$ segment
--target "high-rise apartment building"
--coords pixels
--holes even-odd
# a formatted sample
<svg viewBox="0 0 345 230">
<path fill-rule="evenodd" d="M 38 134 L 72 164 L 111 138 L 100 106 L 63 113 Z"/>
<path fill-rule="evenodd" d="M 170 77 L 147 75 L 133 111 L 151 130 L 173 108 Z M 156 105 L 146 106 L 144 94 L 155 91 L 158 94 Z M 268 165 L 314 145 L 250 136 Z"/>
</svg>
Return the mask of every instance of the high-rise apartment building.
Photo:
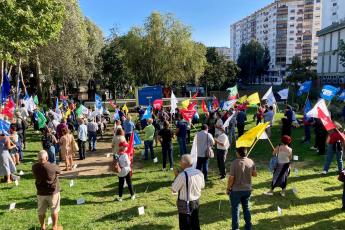
<svg viewBox="0 0 345 230">
<path fill-rule="evenodd" d="M 345 68 L 341 62 L 340 63 L 340 58 L 336 51 L 338 50 L 339 42 L 341 39 L 345 41 L 345 0 L 323 0 L 323 11 L 322 26 L 322 30 L 317 33 L 319 37 L 319 45 L 318 54 L 317 71 L 319 78 L 322 84 L 328 84 L 341 85 L 345 84 Z"/>
<path fill-rule="evenodd" d="M 286 69 L 291 64 L 293 56 L 298 56 L 302 59 L 309 58 L 316 62 L 317 58 L 318 37 L 316 36 L 316 32 L 321 29 L 322 6 L 320 0 L 276 0 L 275 2 L 257 11 L 243 19 L 231 25 L 230 30 L 230 47 L 233 60 L 237 60 L 242 44 L 247 44 L 254 38 L 261 44 L 268 47 L 270 52 L 271 60 L 269 71 L 269 76 L 257 80 L 271 82 L 281 82 L 282 78 L 286 75 Z"/>
</svg>

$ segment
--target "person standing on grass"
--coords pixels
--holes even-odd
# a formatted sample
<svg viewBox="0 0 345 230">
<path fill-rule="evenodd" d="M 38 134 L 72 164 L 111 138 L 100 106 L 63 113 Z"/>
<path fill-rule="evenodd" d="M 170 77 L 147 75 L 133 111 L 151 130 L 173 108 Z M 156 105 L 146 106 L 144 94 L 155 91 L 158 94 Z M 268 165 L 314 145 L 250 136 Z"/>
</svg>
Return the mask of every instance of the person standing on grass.
<svg viewBox="0 0 345 230">
<path fill-rule="evenodd" d="M 68 171 L 72 170 L 73 162 L 73 149 L 72 147 L 74 139 L 73 135 L 71 134 L 67 128 L 64 128 L 62 131 L 63 136 L 61 137 L 59 142 L 60 144 L 61 153 L 62 161 L 63 159 L 65 161 L 66 169 L 64 170 Z"/>
<path fill-rule="evenodd" d="M 85 145 L 88 138 L 88 133 L 87 126 L 85 124 L 84 119 L 80 119 L 79 121 L 80 123 L 78 129 L 78 138 L 79 156 L 79 160 L 81 160 L 85 159 Z"/>
<path fill-rule="evenodd" d="M 217 112 L 216 114 L 217 118 L 215 126 L 215 136 L 213 137 L 217 138 L 220 134 L 222 134 L 224 130 L 223 129 L 223 123 L 222 116 L 220 112 Z"/>
<path fill-rule="evenodd" d="M 187 139 L 187 125 L 183 120 L 183 118 L 181 114 L 179 114 L 178 119 L 178 121 L 176 125 L 176 133 L 177 139 L 179 146 L 180 156 L 187 154 L 186 137 Z"/>
<path fill-rule="evenodd" d="M 196 168 L 202 171 L 204 175 L 204 180 L 208 182 L 208 164 L 209 158 L 207 154 L 210 148 L 211 150 L 215 142 L 212 136 L 208 131 L 208 126 L 205 124 L 202 125 L 202 130 L 197 133 L 197 163 Z"/>
<path fill-rule="evenodd" d="M 326 147 L 326 142 L 328 134 L 327 130 L 325 129 L 323 124 L 319 118 L 315 118 L 314 126 L 315 132 L 315 146 L 317 151 L 319 155 L 325 155 Z"/>
<path fill-rule="evenodd" d="M 232 229 L 235 230 L 239 229 L 239 224 L 240 204 L 242 204 L 244 220 L 245 220 L 245 230 L 252 230 L 251 215 L 249 208 L 249 201 L 251 196 L 252 186 L 252 178 L 257 176 L 256 168 L 254 162 L 250 159 L 246 157 L 246 149 L 243 147 L 241 147 L 236 150 L 237 159 L 232 162 L 230 169 L 230 175 L 228 179 L 227 189 L 226 192 L 229 196 L 231 205 L 232 213 Z"/>
<path fill-rule="evenodd" d="M 89 144 L 89 151 L 96 151 L 96 145 L 97 137 L 98 125 L 95 121 L 95 119 L 89 119 L 89 121 L 87 125 L 88 138 Z"/>
<path fill-rule="evenodd" d="M 133 133 L 133 132 L 135 128 L 135 124 L 132 122 L 131 117 L 132 116 L 128 115 L 126 120 L 123 122 L 122 126 L 125 132 L 125 135 L 126 141 L 129 141 L 132 133 Z"/>
<path fill-rule="evenodd" d="M 226 175 L 225 168 L 225 163 L 227 152 L 229 148 L 230 147 L 228 138 L 224 131 L 225 130 L 221 130 L 221 134 L 215 139 L 215 143 L 217 144 L 217 162 L 220 174 L 220 179 L 224 179 Z"/>
<path fill-rule="evenodd" d="M 273 110 L 273 106 L 269 106 L 268 111 L 265 112 L 263 116 L 265 124 L 267 122 L 269 122 L 269 126 L 266 128 L 266 132 L 269 138 L 271 135 L 271 127 L 273 126 L 274 114 Z"/>
<path fill-rule="evenodd" d="M 277 146 L 274 150 L 272 154 L 273 156 L 277 156 L 277 165 L 275 169 L 274 170 L 273 177 L 271 185 L 271 189 L 263 194 L 268 195 L 273 195 L 273 192 L 276 187 L 281 187 L 282 189 L 281 196 L 285 197 L 287 182 L 288 177 L 290 173 L 290 162 L 292 158 L 292 150 L 289 146 L 291 143 L 291 138 L 286 135 L 281 138 L 282 145 Z"/>
<path fill-rule="evenodd" d="M 192 168 L 193 162 L 191 155 L 186 154 L 181 157 L 180 162 L 180 166 L 183 171 L 181 172 L 175 171 L 175 175 L 176 177 L 172 185 L 172 193 L 178 193 L 177 205 L 179 217 L 179 226 L 180 230 L 200 230 L 199 217 L 199 200 L 201 195 L 201 191 L 205 186 L 204 177 L 200 170 Z"/>
<path fill-rule="evenodd" d="M 42 138 L 42 145 L 44 150 L 47 151 L 48 155 L 48 161 L 53 164 L 57 163 L 56 162 L 56 157 L 55 146 L 57 142 L 57 141 L 56 137 L 52 134 L 51 129 L 46 126 L 46 127 L 44 130 Z"/>
<path fill-rule="evenodd" d="M 13 181 L 15 178 L 13 174 L 16 172 L 16 168 L 15 164 L 12 159 L 10 155 L 9 150 L 11 148 L 10 139 L 3 134 L 1 130 L 0 133 L 0 176 L 4 176 L 7 183 L 12 183 L 12 179 Z"/>
<path fill-rule="evenodd" d="M 161 142 L 162 150 L 162 155 L 163 161 L 162 159 L 163 167 L 163 171 L 167 170 L 166 169 L 166 166 L 167 158 L 169 158 L 170 168 L 170 170 L 173 170 L 173 154 L 172 139 L 174 134 L 173 133 L 171 129 L 169 128 L 170 126 L 169 122 L 166 120 L 165 120 L 163 125 L 163 129 L 160 130 L 158 134 L 160 142 Z"/>
<path fill-rule="evenodd" d="M 38 209 L 38 216 L 41 227 L 41 229 L 46 230 L 45 217 L 47 209 L 49 208 L 51 209 L 51 213 L 53 230 L 58 230 L 58 214 L 60 210 L 60 191 L 59 180 L 58 176 L 61 172 L 59 167 L 56 165 L 48 162 L 48 155 L 45 150 L 41 150 L 38 154 L 38 163 L 35 163 L 32 167 L 32 171 L 35 179 L 35 183 L 37 191 Z"/>
<path fill-rule="evenodd" d="M 336 129 L 330 130 L 327 139 L 327 149 L 326 162 L 325 162 L 322 174 L 327 174 L 327 173 L 335 155 L 337 160 L 338 170 L 339 174 L 343 169 L 343 158 L 342 160 L 343 154 L 343 150 L 345 141 L 344 139 L 344 135 L 342 130 L 342 126 L 337 122 L 334 122 L 335 126 L 336 124 Z"/>
<path fill-rule="evenodd" d="M 117 199 L 120 202 L 122 202 L 122 199 L 124 184 L 125 179 L 127 184 L 131 195 L 131 199 L 135 201 L 135 195 L 133 189 L 131 175 L 131 169 L 130 165 L 131 163 L 127 154 L 126 151 L 129 145 L 126 141 L 123 141 L 119 143 L 118 150 L 117 154 L 114 155 L 114 157 L 117 161 L 121 169 L 122 170 L 118 173 L 119 183 L 119 193 Z M 118 129 L 118 133 L 123 131 Z"/>
<path fill-rule="evenodd" d="M 148 160 L 148 151 L 150 150 L 151 157 L 152 161 L 155 157 L 153 147 L 153 143 L 155 132 L 155 128 L 152 123 L 153 123 L 153 120 L 150 118 L 146 120 L 148 124 L 144 129 L 145 136 L 144 141 L 145 151 L 144 160 Z"/>
<path fill-rule="evenodd" d="M 246 112 L 245 112 L 244 108 L 241 108 L 236 117 L 238 133 L 238 138 L 243 135 L 245 126 L 245 123 L 247 120 Z"/>
</svg>

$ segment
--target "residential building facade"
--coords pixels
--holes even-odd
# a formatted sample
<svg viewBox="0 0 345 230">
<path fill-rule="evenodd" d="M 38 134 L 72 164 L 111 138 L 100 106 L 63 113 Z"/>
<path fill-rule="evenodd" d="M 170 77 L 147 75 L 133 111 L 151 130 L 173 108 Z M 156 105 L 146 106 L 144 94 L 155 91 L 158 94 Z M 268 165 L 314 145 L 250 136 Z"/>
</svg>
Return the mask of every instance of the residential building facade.
<svg viewBox="0 0 345 230">
<path fill-rule="evenodd" d="M 321 84 L 345 85 L 345 68 L 341 62 L 340 63 L 340 58 L 336 51 L 338 48 L 339 43 L 341 39 L 345 41 L 345 0 L 323 0 L 323 12 L 322 29 L 317 34 L 319 37 L 319 45 L 318 56 L 317 71 Z"/>
<path fill-rule="evenodd" d="M 287 68 L 291 64 L 293 56 L 298 56 L 302 59 L 312 59 L 315 63 L 317 59 L 318 38 L 315 33 L 320 30 L 321 26 L 322 10 L 321 0 L 276 0 L 275 2 L 255 12 L 249 16 L 235 23 L 230 26 L 230 47 L 233 60 L 236 60 L 240 54 L 241 45 L 249 43 L 252 39 L 256 39 L 262 46 L 267 46 L 270 52 L 271 60 L 268 76 L 265 76 L 257 81 L 264 82 L 275 83 L 279 84 L 286 75 Z"/>
<path fill-rule="evenodd" d="M 215 47 L 217 53 L 222 56 L 227 60 L 232 60 L 232 56 L 230 50 L 231 52 L 230 48 L 226 47 Z"/>
</svg>

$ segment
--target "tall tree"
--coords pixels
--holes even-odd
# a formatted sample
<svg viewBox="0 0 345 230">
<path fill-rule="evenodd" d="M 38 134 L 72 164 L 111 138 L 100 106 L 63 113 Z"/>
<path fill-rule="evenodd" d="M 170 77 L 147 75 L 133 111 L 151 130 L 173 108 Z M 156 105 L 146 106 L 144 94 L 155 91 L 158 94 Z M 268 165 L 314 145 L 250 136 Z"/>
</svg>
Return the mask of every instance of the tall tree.
<svg viewBox="0 0 345 230">
<path fill-rule="evenodd" d="M 269 49 L 267 45 L 266 44 L 264 48 L 263 61 L 263 69 L 262 73 L 266 75 L 268 75 L 268 71 L 270 66 L 271 58 Z"/>
<path fill-rule="evenodd" d="M 339 41 L 339 45 L 337 53 L 339 54 L 340 58 L 340 62 L 345 69 L 345 43 L 343 39 L 342 39 Z"/>
</svg>

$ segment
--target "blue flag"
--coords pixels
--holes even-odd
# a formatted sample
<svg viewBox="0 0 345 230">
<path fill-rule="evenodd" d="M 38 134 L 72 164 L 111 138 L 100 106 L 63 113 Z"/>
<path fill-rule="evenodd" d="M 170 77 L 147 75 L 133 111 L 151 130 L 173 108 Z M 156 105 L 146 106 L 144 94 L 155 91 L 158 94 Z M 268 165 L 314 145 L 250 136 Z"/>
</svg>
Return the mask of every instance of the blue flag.
<svg viewBox="0 0 345 230">
<path fill-rule="evenodd" d="M 7 121 L 0 119 L 0 130 L 3 134 L 8 135 L 10 134 L 8 132 L 10 128 L 10 123 L 7 122 Z"/>
<path fill-rule="evenodd" d="M 3 78 L 3 82 L 1 91 L 2 97 L 2 102 L 6 100 L 10 93 L 11 85 L 10 87 L 10 82 L 7 74 L 5 73 L 4 72 Z"/>
<path fill-rule="evenodd" d="M 102 100 L 100 96 L 96 94 L 95 95 L 95 108 L 101 110 L 102 108 Z"/>
<path fill-rule="evenodd" d="M 208 102 L 208 110 L 209 112 L 212 111 L 212 106 L 210 102 Z"/>
<path fill-rule="evenodd" d="M 118 109 L 116 109 L 114 115 L 113 119 L 116 120 L 120 120 L 120 118 Z"/>
<path fill-rule="evenodd" d="M 330 85 L 324 85 L 324 86 L 321 91 L 320 96 L 322 98 L 327 101 L 331 101 L 340 90 L 340 89 Z"/>
<path fill-rule="evenodd" d="M 306 115 L 312 108 L 312 106 L 309 99 L 307 99 L 304 109 L 304 113 L 305 117 Z"/>
<path fill-rule="evenodd" d="M 338 97 L 338 100 L 343 101 L 345 100 L 345 91 L 344 89 Z"/>
<path fill-rule="evenodd" d="M 312 85 L 312 81 L 307 81 L 303 83 L 302 84 L 299 89 L 297 95 L 300 96 L 304 93 L 308 93 L 310 90 Z"/>
<path fill-rule="evenodd" d="M 142 120 L 148 119 L 151 118 L 151 113 L 152 107 L 153 106 L 149 105 L 143 115 L 141 119 Z"/>
<path fill-rule="evenodd" d="M 142 142 L 141 141 L 140 136 L 139 136 L 137 131 L 134 131 L 134 146 L 141 145 Z"/>
</svg>

